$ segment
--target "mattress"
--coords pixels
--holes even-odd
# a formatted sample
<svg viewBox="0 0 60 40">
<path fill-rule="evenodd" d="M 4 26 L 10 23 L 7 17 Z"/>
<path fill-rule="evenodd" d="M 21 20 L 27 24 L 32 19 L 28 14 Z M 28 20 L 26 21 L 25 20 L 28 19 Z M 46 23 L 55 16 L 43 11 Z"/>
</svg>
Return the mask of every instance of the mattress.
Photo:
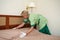
<svg viewBox="0 0 60 40">
<path fill-rule="evenodd" d="M 17 30 L 12 29 L 2 30 L 0 30 L 0 40 L 60 40 L 60 36 L 49 35 L 41 33 L 35 29 L 29 34 L 23 38 L 21 38 L 18 36 L 22 33 L 20 32 L 26 32 L 30 29 L 28 28 L 23 28 L 21 29 L 15 29 Z"/>
</svg>

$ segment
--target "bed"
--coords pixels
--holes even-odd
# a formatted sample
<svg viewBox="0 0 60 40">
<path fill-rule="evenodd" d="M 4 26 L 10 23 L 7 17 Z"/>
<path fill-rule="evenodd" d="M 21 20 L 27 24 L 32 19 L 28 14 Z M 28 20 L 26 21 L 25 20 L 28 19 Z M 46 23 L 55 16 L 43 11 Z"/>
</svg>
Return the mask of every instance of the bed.
<svg viewBox="0 0 60 40">
<path fill-rule="evenodd" d="M 35 28 L 29 35 L 25 36 L 27 37 L 21 38 L 19 36 L 21 31 L 22 33 L 22 31 L 25 32 L 29 30 L 29 28 L 23 28 L 21 29 L 15 29 L 17 30 L 12 29 L 0 30 L 0 40 L 60 40 L 60 36 L 49 35 L 38 32 Z"/>
</svg>

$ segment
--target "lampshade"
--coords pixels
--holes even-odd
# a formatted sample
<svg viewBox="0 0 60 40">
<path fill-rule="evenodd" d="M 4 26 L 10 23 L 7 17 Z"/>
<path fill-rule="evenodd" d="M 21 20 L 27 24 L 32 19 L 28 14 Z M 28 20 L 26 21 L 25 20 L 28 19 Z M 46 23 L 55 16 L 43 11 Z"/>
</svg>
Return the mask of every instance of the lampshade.
<svg viewBox="0 0 60 40">
<path fill-rule="evenodd" d="M 29 9 L 30 8 L 34 8 L 35 7 L 35 3 L 34 2 L 30 2 L 32 3 L 28 4 Z"/>
<path fill-rule="evenodd" d="M 36 3 L 32 2 L 30 3 L 26 6 L 26 10 L 27 10 L 32 13 L 35 7 L 35 4 Z"/>
</svg>

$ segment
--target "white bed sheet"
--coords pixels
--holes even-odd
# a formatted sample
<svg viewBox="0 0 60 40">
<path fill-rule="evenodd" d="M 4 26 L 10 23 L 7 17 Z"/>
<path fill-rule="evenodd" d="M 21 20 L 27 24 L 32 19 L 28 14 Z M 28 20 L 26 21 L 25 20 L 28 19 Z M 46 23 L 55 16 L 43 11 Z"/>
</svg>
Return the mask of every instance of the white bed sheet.
<svg viewBox="0 0 60 40">
<path fill-rule="evenodd" d="M 13 30 L 13 29 L 4 30 L 0 30 L 0 40 L 60 40 L 60 36 L 49 35 L 38 32 L 35 28 L 30 34 L 23 38 L 19 38 L 20 32 L 25 32 L 29 30 L 29 28 L 24 28 L 20 29 Z"/>
</svg>

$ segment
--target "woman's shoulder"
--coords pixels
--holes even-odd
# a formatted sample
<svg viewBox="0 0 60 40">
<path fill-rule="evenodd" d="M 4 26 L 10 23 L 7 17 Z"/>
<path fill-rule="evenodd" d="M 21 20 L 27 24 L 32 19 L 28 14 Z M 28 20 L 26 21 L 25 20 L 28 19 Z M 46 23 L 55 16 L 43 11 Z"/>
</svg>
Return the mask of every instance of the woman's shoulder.
<svg viewBox="0 0 60 40">
<path fill-rule="evenodd" d="M 41 14 L 35 13 L 30 13 L 31 16 L 35 15 L 33 16 L 39 16 Z"/>
</svg>

